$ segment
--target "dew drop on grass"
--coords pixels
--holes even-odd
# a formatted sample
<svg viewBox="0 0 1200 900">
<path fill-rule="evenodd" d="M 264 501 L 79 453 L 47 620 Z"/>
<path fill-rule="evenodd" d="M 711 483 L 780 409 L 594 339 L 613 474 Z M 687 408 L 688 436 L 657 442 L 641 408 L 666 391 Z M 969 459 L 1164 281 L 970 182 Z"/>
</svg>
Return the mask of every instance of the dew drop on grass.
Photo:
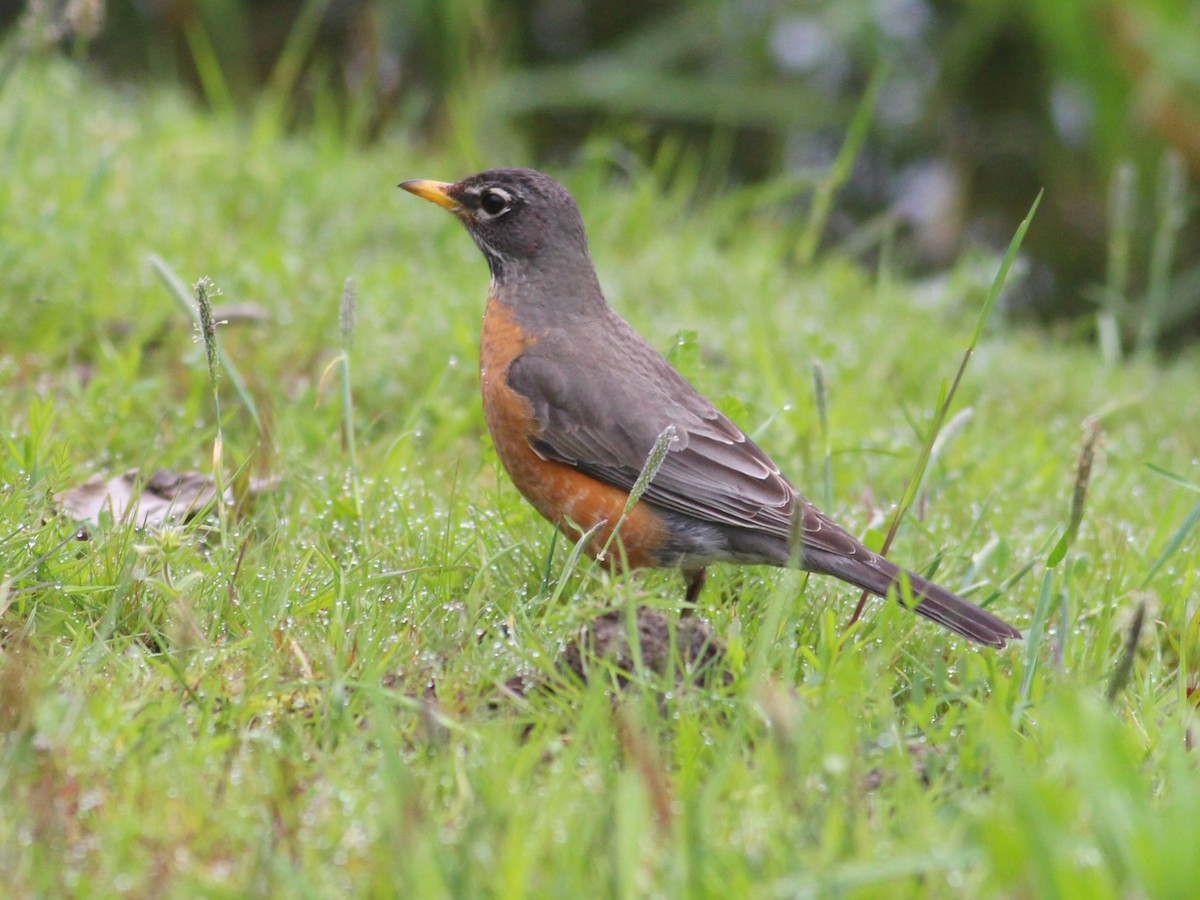
<svg viewBox="0 0 1200 900">
<path fill-rule="evenodd" d="M 823 761 L 823 766 L 826 772 L 832 775 L 836 775 L 845 772 L 848 766 L 846 758 L 838 754 L 830 754 L 825 757 Z"/>
<path fill-rule="evenodd" d="M 136 883 L 133 877 L 126 873 L 118 873 L 113 877 L 112 886 L 117 893 L 126 893 L 130 891 L 135 887 Z"/>
</svg>

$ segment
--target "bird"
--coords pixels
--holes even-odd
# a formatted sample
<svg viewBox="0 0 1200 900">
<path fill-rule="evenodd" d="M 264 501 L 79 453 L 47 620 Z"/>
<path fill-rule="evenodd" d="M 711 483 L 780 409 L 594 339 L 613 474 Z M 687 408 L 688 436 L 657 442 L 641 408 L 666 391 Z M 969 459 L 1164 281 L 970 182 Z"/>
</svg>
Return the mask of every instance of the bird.
<svg viewBox="0 0 1200 900">
<path fill-rule="evenodd" d="M 493 168 L 451 183 L 423 179 L 403 181 L 398 187 L 448 210 L 462 223 L 486 259 L 491 275 L 480 342 L 480 379 L 484 413 L 497 456 L 516 487 L 541 515 L 612 569 L 677 568 L 683 572 L 689 609 L 699 598 L 708 566 L 718 563 L 795 567 L 836 578 L 883 598 L 891 593 L 916 613 L 972 641 L 1000 649 L 1022 634 L 1002 619 L 872 551 L 805 498 L 767 454 L 683 376 L 606 301 L 591 258 L 583 218 L 575 199 L 558 180 L 532 168 Z M 670 441 L 642 495 L 627 511 L 631 492 L 664 434 Z"/>
</svg>

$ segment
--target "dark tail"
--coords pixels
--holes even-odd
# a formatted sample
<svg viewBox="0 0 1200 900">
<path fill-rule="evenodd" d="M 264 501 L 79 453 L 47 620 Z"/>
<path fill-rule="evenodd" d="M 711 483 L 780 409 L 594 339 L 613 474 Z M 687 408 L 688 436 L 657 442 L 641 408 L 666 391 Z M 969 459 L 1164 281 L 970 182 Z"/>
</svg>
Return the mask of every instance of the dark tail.
<svg viewBox="0 0 1200 900">
<path fill-rule="evenodd" d="M 917 574 L 907 573 L 913 599 L 918 602 L 912 608 L 916 613 L 960 635 L 982 644 L 1003 648 L 1009 639 L 1021 639 L 1019 631 L 996 616 Z M 818 573 L 831 575 L 884 598 L 893 586 L 897 597 L 901 597 L 903 592 L 900 581 L 902 569 L 884 558 L 873 555 L 867 559 L 842 555 L 806 546 L 804 556 L 804 567 Z"/>
</svg>

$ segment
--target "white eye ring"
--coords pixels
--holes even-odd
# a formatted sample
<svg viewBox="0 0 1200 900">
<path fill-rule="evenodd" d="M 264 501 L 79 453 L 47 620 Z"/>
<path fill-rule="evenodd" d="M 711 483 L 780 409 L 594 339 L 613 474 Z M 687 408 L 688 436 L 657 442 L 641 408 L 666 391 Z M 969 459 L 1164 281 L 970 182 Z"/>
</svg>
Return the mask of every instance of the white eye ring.
<svg viewBox="0 0 1200 900">
<path fill-rule="evenodd" d="M 485 189 L 480 193 L 479 208 L 488 217 L 498 217 L 510 209 L 512 200 L 511 196 L 506 192 L 498 188 L 491 187 Z"/>
</svg>

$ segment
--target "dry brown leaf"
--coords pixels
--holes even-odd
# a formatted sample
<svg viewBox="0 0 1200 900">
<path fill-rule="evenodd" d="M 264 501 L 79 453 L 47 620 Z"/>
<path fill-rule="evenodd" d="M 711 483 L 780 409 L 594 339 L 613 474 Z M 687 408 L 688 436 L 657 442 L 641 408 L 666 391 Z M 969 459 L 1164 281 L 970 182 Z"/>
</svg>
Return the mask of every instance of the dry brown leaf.
<svg viewBox="0 0 1200 900">
<path fill-rule="evenodd" d="M 216 497 L 215 483 L 211 478 L 197 472 L 175 473 L 165 469 L 156 470 L 146 481 L 135 468 L 106 481 L 102 475 L 94 475 L 82 484 L 54 496 L 66 514 L 78 520 L 99 524 L 102 512 L 109 511 L 114 521 L 131 521 L 140 527 L 158 527 L 171 522 L 184 522 Z M 232 496 L 227 492 L 227 501 L 232 503 Z"/>
</svg>

